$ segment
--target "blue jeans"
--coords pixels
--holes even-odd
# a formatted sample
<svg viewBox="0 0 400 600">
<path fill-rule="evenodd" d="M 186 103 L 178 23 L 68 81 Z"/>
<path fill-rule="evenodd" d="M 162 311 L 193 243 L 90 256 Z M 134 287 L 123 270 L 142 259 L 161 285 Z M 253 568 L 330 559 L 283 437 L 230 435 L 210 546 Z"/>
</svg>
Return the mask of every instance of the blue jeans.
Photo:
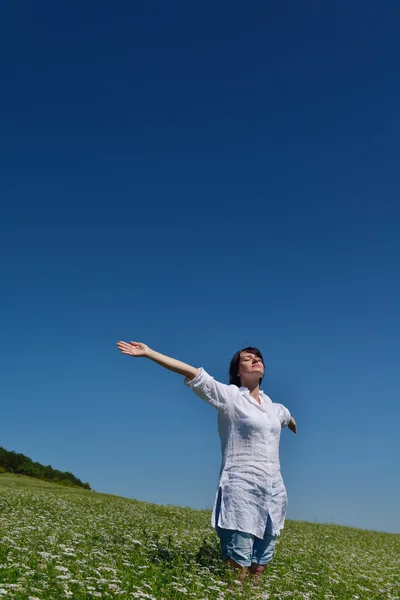
<svg viewBox="0 0 400 600">
<path fill-rule="evenodd" d="M 271 521 L 268 515 L 265 532 L 263 539 L 258 538 L 252 534 L 236 530 L 224 529 L 216 525 L 216 531 L 221 543 L 222 557 L 225 561 L 230 558 L 243 567 L 248 567 L 252 564 L 267 565 L 272 559 L 275 553 L 277 535 L 272 535 L 269 533 L 271 529 Z M 216 524 L 218 523 L 220 507 L 220 496 L 216 509 Z"/>
</svg>

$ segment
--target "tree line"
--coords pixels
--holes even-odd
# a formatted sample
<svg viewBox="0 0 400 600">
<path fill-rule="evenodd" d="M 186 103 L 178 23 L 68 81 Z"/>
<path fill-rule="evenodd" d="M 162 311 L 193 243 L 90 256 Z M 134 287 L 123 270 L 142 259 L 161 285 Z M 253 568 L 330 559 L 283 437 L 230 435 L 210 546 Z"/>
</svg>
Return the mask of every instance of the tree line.
<svg viewBox="0 0 400 600">
<path fill-rule="evenodd" d="M 45 466 L 37 462 L 33 462 L 32 459 L 22 454 L 12 451 L 8 451 L 4 448 L 0 446 L 0 474 L 7 472 L 17 474 L 22 474 L 51 482 L 69 486 L 77 486 L 91 491 L 90 483 L 84 483 L 70 472 L 63 472 L 53 468 L 49 465 Z"/>
</svg>

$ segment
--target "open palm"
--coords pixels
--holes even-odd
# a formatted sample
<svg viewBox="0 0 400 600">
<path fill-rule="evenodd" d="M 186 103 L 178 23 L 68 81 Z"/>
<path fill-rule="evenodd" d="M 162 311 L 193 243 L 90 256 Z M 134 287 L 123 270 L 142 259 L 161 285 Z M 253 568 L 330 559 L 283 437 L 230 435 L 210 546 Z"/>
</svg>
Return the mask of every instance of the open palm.
<svg viewBox="0 0 400 600">
<path fill-rule="evenodd" d="M 117 344 L 118 349 L 124 354 L 130 355 L 136 357 L 141 357 L 146 356 L 148 350 L 148 346 L 142 343 L 132 341 L 128 343 L 120 340 Z"/>
</svg>

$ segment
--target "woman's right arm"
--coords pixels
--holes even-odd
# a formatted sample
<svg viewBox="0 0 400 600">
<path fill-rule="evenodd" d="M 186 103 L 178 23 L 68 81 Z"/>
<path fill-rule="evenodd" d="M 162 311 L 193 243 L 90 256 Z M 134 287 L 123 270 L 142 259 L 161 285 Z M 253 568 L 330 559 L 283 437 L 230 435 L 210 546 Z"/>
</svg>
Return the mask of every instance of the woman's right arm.
<svg viewBox="0 0 400 600">
<path fill-rule="evenodd" d="M 194 379 L 199 374 L 200 370 L 190 365 L 155 351 L 150 348 L 145 344 L 131 341 L 129 344 L 120 340 L 117 344 L 118 349 L 123 353 L 135 357 L 146 357 L 169 370 L 182 375 L 190 380 Z"/>
<path fill-rule="evenodd" d="M 184 376 L 186 385 L 191 388 L 201 398 L 219 410 L 224 412 L 231 405 L 234 393 L 230 388 L 236 386 L 229 386 L 216 381 L 202 369 L 199 369 L 170 357 L 154 351 L 144 344 L 136 342 L 132 342 L 128 343 L 121 341 L 116 344 L 122 353 L 135 357 L 146 357 L 168 369 Z"/>
</svg>

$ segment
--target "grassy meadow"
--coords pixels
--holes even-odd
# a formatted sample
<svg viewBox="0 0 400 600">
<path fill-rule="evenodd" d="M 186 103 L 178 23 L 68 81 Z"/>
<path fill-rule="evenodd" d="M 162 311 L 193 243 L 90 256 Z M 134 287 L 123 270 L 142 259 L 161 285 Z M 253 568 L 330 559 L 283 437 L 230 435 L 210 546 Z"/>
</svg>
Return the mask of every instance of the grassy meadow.
<svg viewBox="0 0 400 600">
<path fill-rule="evenodd" d="M 221 562 L 217 537 L 209 524 L 210 512 L 170 506 L 161 506 L 75 488 L 68 488 L 22 476 L 3 474 L 0 478 L 0 598 L 27 600 L 89 599 L 104 598 L 163 600 L 270 600 L 274 599 L 347 600 L 400 600 L 400 535 L 378 533 L 338 526 L 288 521 L 278 543 L 276 556 L 260 581 L 249 578 L 241 585 L 236 575 Z"/>
</svg>

